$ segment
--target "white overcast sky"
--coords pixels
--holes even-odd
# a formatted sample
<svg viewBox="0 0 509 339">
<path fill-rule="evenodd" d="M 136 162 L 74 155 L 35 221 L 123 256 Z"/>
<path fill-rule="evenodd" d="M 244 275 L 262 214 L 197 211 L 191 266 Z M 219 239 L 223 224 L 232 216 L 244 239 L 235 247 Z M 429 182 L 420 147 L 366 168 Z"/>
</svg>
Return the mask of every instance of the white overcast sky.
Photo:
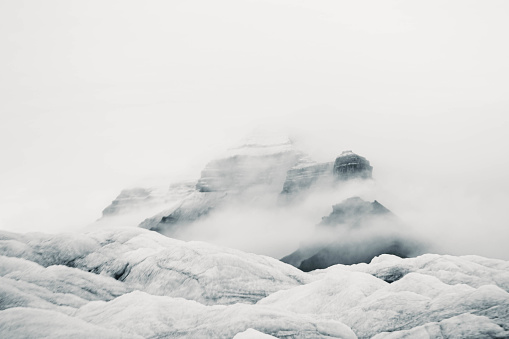
<svg viewBox="0 0 509 339">
<path fill-rule="evenodd" d="M 504 246 L 497 239 L 508 236 L 509 170 L 509 2 L 503 1 L 167 1 L 0 1 L 0 228 L 15 231 L 57 231 L 74 229 L 93 221 L 122 188 L 148 182 L 167 181 L 184 176 L 196 178 L 205 162 L 258 123 L 278 122 L 302 133 L 302 145 L 319 160 L 330 160 L 346 148 L 366 156 L 374 166 L 382 202 L 420 227 L 450 229 L 450 235 L 462 233 L 471 246 L 485 233 L 495 235 L 484 241 L 486 248 Z M 493 255 L 509 257 L 502 249 Z"/>
</svg>

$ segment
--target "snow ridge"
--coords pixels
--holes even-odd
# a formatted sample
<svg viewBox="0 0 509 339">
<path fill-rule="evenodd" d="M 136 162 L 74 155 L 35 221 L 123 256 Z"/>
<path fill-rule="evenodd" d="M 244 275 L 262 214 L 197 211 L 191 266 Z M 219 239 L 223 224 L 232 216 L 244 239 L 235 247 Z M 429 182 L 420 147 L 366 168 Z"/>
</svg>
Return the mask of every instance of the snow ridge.
<svg viewBox="0 0 509 339">
<path fill-rule="evenodd" d="M 281 338 L 402 338 L 422 336 L 428 338 L 509 338 L 509 262 L 474 256 L 453 256 L 429 254 L 409 259 L 388 255 L 377 256 L 370 264 L 338 265 L 307 273 L 272 258 L 215 246 L 200 242 L 182 242 L 138 227 L 96 231 L 80 234 L 20 234 L 0 232 L 0 338 L 86 338 L 91 333 L 100 338 L 263 338 L 270 336 Z"/>
</svg>

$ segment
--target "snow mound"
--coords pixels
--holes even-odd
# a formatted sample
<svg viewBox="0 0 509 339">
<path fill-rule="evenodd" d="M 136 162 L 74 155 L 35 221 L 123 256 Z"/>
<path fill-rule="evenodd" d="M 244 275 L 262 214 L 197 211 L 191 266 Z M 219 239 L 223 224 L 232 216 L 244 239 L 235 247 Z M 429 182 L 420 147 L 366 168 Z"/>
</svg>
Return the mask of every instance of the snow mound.
<svg viewBox="0 0 509 339">
<path fill-rule="evenodd" d="M 266 334 L 255 330 L 251 328 L 243 332 L 241 332 L 235 335 L 233 339 L 265 339 L 276 338 L 274 337 Z"/>
<path fill-rule="evenodd" d="M 459 257 L 429 254 L 406 260 L 387 254 L 374 258 L 370 264 L 338 265 L 305 274 L 294 267 L 271 258 L 198 242 L 185 242 L 168 238 L 145 229 L 123 228 L 96 231 L 80 234 L 20 234 L 0 232 L 0 338 L 87 338 L 91 336 L 102 338 L 406 338 L 509 338 L 509 262 L 473 256 Z"/>
<path fill-rule="evenodd" d="M 297 269 L 272 258 L 219 247 L 200 242 L 186 242 L 165 237 L 157 233 L 137 228 L 122 228 L 113 230 L 107 230 L 79 235 L 60 235 L 55 237 L 40 235 L 13 235 L 6 233 L 0 236 L 0 254 L 19 257 L 32 261 L 46 267 L 54 265 L 64 265 L 109 277 L 122 282 L 131 289 L 137 289 L 152 294 L 186 298 L 206 304 L 232 304 L 237 302 L 254 303 L 273 292 L 309 282 L 311 278 Z"/>
</svg>

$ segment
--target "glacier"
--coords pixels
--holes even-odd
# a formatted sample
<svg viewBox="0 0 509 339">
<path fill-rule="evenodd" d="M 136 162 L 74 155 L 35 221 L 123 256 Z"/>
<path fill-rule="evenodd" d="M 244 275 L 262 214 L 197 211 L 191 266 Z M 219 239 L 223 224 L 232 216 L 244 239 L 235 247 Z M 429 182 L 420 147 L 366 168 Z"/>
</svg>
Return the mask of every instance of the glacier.
<svg viewBox="0 0 509 339">
<path fill-rule="evenodd" d="M 195 241 L 187 242 L 166 237 L 156 232 L 139 228 L 110 228 L 80 233 L 56 234 L 0 232 L 0 338 L 187 338 L 489 338 L 509 338 L 509 262 L 475 256 L 459 256 L 428 254 L 406 259 L 386 254 L 374 258 L 371 262 L 352 265 L 334 265 L 324 269 L 305 272 L 270 257 Z"/>
</svg>

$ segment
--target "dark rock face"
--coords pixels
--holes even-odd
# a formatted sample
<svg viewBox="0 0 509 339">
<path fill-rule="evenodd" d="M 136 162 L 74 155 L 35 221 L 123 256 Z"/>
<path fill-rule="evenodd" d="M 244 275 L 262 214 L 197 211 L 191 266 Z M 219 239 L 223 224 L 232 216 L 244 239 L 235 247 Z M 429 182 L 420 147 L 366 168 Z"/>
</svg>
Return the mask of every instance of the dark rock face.
<svg viewBox="0 0 509 339">
<path fill-rule="evenodd" d="M 187 225 L 201 218 L 206 216 L 224 203 L 227 193 L 223 192 L 196 192 L 189 196 L 179 205 L 176 208 L 165 211 L 151 218 L 149 218 L 142 222 L 139 226 L 140 227 L 152 230 L 167 235 L 172 235 L 182 227 Z"/>
<path fill-rule="evenodd" d="M 343 264 L 347 265 L 361 263 L 368 263 L 375 257 L 382 254 L 391 254 L 404 258 L 418 254 L 419 246 L 415 241 L 393 231 L 402 226 L 397 217 L 389 210 L 377 201 L 367 202 L 357 197 L 353 197 L 333 206 L 333 212 L 328 216 L 322 218 L 322 222 L 317 225 L 316 232 L 316 239 L 312 239 L 302 246 L 295 252 L 281 259 L 282 261 L 299 268 L 304 271 L 309 271 L 326 268 L 336 264 Z"/>
<path fill-rule="evenodd" d="M 319 248 L 315 246 L 300 246 L 302 247 L 298 249 L 294 252 L 280 259 L 281 261 L 291 265 L 295 267 L 300 268 L 302 262 L 311 257 L 318 251 L 319 251 Z"/>
<path fill-rule="evenodd" d="M 350 151 L 345 151 L 335 160 L 333 170 L 334 175 L 337 179 L 342 180 L 347 180 L 355 178 L 368 179 L 372 178 L 372 169 L 373 169 L 368 160 L 365 158 L 354 153 Z"/>
<path fill-rule="evenodd" d="M 367 244 L 360 242 L 353 241 L 347 242 L 342 241 L 329 244 L 322 248 L 314 255 L 302 261 L 298 268 L 303 271 L 308 272 L 317 269 L 323 269 L 338 264 L 351 265 L 361 263 L 369 263 L 375 257 L 382 254 L 390 254 L 398 256 L 402 258 L 408 258 L 412 248 L 402 240 L 398 239 L 380 239 L 376 242 L 374 241 Z"/>
<path fill-rule="evenodd" d="M 294 167 L 288 170 L 281 194 L 288 196 L 295 195 L 312 187 L 319 182 L 325 183 L 330 186 L 335 187 L 338 183 L 352 179 L 372 179 L 372 167 L 367 159 L 350 151 L 344 151 L 334 162 L 320 163 L 309 162 L 303 164 L 299 163 Z"/>
<path fill-rule="evenodd" d="M 335 226 L 341 224 L 346 224 L 357 227 L 362 225 L 363 222 L 370 218 L 377 216 L 389 215 L 393 216 L 392 212 L 386 208 L 376 200 L 371 203 L 365 201 L 358 197 L 352 197 L 339 204 L 333 206 L 333 212 L 328 216 L 322 218 L 322 222 L 318 225 L 324 225 Z"/>
<path fill-rule="evenodd" d="M 286 179 L 283 186 L 282 194 L 293 194 L 298 192 L 309 188 L 315 183 L 322 178 L 331 177 L 333 165 L 333 162 L 328 163 L 316 164 L 289 169 L 287 173 Z"/>
</svg>

